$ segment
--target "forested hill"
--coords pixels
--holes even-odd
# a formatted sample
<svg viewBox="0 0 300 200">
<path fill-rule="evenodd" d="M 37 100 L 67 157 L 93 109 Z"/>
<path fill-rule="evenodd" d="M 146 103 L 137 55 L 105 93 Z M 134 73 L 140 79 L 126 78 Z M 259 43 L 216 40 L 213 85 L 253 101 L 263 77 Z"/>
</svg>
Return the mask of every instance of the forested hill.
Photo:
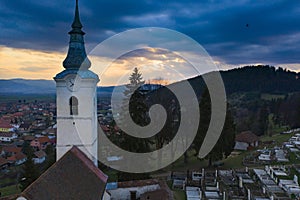
<svg viewBox="0 0 300 200">
<path fill-rule="evenodd" d="M 246 66 L 241 68 L 237 68 L 226 71 L 222 71 L 220 72 L 223 79 L 226 90 L 227 95 L 237 92 L 253 92 L 266 93 L 281 94 L 285 94 L 293 92 L 300 92 L 300 73 L 293 72 L 288 70 L 271 66 L 265 65 L 267 66 Z M 202 89 L 204 85 L 203 80 L 200 76 L 193 78 L 189 79 L 189 81 L 193 87 L 197 95 L 200 95 Z"/>
<path fill-rule="evenodd" d="M 250 92 L 255 91 L 263 93 L 287 93 L 296 92 L 300 91 L 300 73 L 292 72 L 285 69 L 280 68 L 276 69 L 275 67 L 267 66 L 247 66 L 242 68 L 234 69 L 227 71 L 222 71 L 221 73 L 226 89 L 227 93 L 230 94 L 236 92 Z"/>
</svg>

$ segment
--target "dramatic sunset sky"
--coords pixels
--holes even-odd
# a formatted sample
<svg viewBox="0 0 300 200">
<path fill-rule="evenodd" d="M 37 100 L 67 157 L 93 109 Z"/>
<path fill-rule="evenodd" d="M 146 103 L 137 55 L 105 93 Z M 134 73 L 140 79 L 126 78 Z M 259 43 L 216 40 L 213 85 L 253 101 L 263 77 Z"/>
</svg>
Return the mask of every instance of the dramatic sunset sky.
<svg viewBox="0 0 300 200">
<path fill-rule="evenodd" d="M 283 67 L 295 71 L 300 71 L 300 1 L 296 0 L 249 1 L 245 0 L 236 1 L 228 0 L 221 1 L 209 0 L 164 1 L 150 0 L 79 0 L 79 5 L 81 20 L 84 27 L 87 53 L 94 49 L 99 43 L 116 34 L 131 29 L 145 27 L 159 27 L 171 29 L 187 35 L 203 46 L 210 55 L 219 69 L 226 69 L 248 65 L 266 64 Z M 75 0 L 62 1 L 58 0 L 45 1 L 31 0 L 0 0 L 0 79 L 16 78 L 37 79 L 50 79 L 63 69 L 62 62 L 66 55 L 69 38 L 68 32 L 74 15 Z M 150 53 L 140 52 L 139 57 L 130 63 L 138 66 L 139 62 L 144 64 L 160 66 L 168 57 L 168 64 L 180 68 L 184 61 L 169 52 L 161 51 L 159 56 L 152 54 L 154 50 L 148 49 Z M 117 83 L 113 78 L 119 74 L 129 73 L 131 70 L 124 60 L 116 63 L 114 69 L 100 77 L 103 85 L 109 85 Z M 158 71 L 145 79 L 164 78 L 164 74 L 169 74 L 171 82 L 171 72 Z M 104 58 L 90 56 L 92 62 L 102 62 Z M 134 56 L 129 56 L 132 60 Z"/>
</svg>

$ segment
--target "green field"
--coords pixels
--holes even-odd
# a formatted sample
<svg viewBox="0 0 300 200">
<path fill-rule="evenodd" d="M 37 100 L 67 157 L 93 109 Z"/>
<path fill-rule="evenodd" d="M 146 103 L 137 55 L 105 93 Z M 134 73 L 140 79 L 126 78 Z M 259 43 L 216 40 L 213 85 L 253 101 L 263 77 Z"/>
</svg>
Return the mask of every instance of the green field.
<svg viewBox="0 0 300 200">
<path fill-rule="evenodd" d="M 12 186 L 3 187 L 5 188 L 0 188 L 1 196 L 2 197 L 8 196 L 21 193 L 21 192 L 18 185 L 10 185 Z"/>
</svg>

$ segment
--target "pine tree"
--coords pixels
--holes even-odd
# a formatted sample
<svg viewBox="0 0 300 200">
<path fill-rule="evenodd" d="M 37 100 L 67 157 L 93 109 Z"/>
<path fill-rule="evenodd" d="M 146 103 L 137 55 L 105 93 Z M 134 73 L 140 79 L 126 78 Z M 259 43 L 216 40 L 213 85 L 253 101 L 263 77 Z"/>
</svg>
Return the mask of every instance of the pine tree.
<svg viewBox="0 0 300 200">
<path fill-rule="evenodd" d="M 235 125 L 230 110 L 228 109 L 229 105 L 227 105 L 227 111 L 224 126 L 221 135 L 213 149 L 208 154 L 205 158 L 209 160 L 209 166 L 211 166 L 213 161 L 215 161 L 220 160 L 229 156 L 233 149 L 235 144 Z M 211 113 L 211 102 L 208 90 L 206 89 L 203 93 L 202 98 L 199 105 L 200 107 L 200 120 L 199 125 L 198 132 L 193 143 L 193 145 L 197 155 L 199 151 L 207 132 L 210 123 Z"/>
<path fill-rule="evenodd" d="M 136 124 L 138 126 L 146 126 L 149 122 L 149 118 L 147 112 L 148 112 L 148 108 L 145 103 L 144 98 L 145 100 L 144 94 L 140 90 L 140 88 L 144 83 L 142 75 L 137 68 L 134 68 L 133 72 L 129 78 L 130 84 L 126 85 L 126 89 L 124 92 L 125 97 L 125 101 L 129 101 L 129 113 L 123 112 L 121 116 L 123 115 L 129 115 Z M 142 153 L 150 151 L 150 147 L 151 143 L 150 139 L 133 137 L 122 131 L 120 131 L 120 135 L 118 143 L 119 143 L 121 148 L 131 152 Z M 149 178 L 149 174 L 145 173 L 135 174 L 132 173 L 118 172 L 118 180 L 121 181 L 145 179 Z M 121 117 L 119 122 L 123 123 L 123 126 L 126 126 L 126 121 Z"/>
<path fill-rule="evenodd" d="M 147 112 L 148 112 L 148 108 L 145 103 L 143 94 L 140 90 L 140 88 L 144 83 L 142 75 L 137 68 L 134 68 L 133 72 L 129 78 L 130 84 L 126 85 L 126 89 L 124 92 L 125 97 L 125 101 L 129 101 L 129 113 L 122 112 L 122 115 L 129 115 L 136 124 L 138 126 L 146 126 L 149 122 L 149 118 Z M 133 152 L 142 153 L 150 151 L 150 140 L 146 139 L 138 138 L 131 136 L 121 131 L 121 147 L 126 150 Z M 126 126 L 126 122 L 121 118 L 120 120 L 124 127 Z"/>
</svg>

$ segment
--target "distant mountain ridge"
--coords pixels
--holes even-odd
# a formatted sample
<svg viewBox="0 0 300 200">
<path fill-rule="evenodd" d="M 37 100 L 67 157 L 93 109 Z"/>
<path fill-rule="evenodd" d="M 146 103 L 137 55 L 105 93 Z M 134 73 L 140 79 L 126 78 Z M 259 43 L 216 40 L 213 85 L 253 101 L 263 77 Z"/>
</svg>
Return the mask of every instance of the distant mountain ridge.
<svg viewBox="0 0 300 200">
<path fill-rule="evenodd" d="M 3 94 L 48 94 L 55 93 L 56 89 L 55 88 L 55 82 L 52 80 L 37 80 L 17 79 L 13 79 L 3 80 L 4 79 L 0 80 L 0 93 Z"/>
<path fill-rule="evenodd" d="M 281 68 L 277 68 L 266 65 L 264 66 L 246 66 L 241 68 L 237 68 L 226 71 L 222 71 L 220 72 L 224 82 L 227 94 L 231 94 L 237 92 L 254 92 L 252 91 L 270 93 L 283 93 L 300 92 L 300 73 L 289 71 Z M 16 79 L 2 80 L 0 78 L 0 94 L 51 94 L 56 92 L 54 80 L 38 80 Z M 188 80 L 193 87 L 197 95 L 199 95 L 204 85 L 203 79 L 199 76 Z M 114 86 L 108 86 L 106 87 L 98 87 L 97 91 L 98 95 L 110 96 L 114 89 Z M 121 88 L 125 86 L 117 86 Z"/>
<path fill-rule="evenodd" d="M 36 80 L 22 79 L 18 78 L 20 79 L 0 79 L 0 94 L 55 94 L 56 92 L 56 88 L 55 81 L 53 80 L 42 80 L 44 79 Z M 111 95 L 115 87 L 113 86 L 106 86 L 104 87 L 98 87 L 97 89 L 97 93 L 100 94 L 107 95 Z"/>
</svg>

